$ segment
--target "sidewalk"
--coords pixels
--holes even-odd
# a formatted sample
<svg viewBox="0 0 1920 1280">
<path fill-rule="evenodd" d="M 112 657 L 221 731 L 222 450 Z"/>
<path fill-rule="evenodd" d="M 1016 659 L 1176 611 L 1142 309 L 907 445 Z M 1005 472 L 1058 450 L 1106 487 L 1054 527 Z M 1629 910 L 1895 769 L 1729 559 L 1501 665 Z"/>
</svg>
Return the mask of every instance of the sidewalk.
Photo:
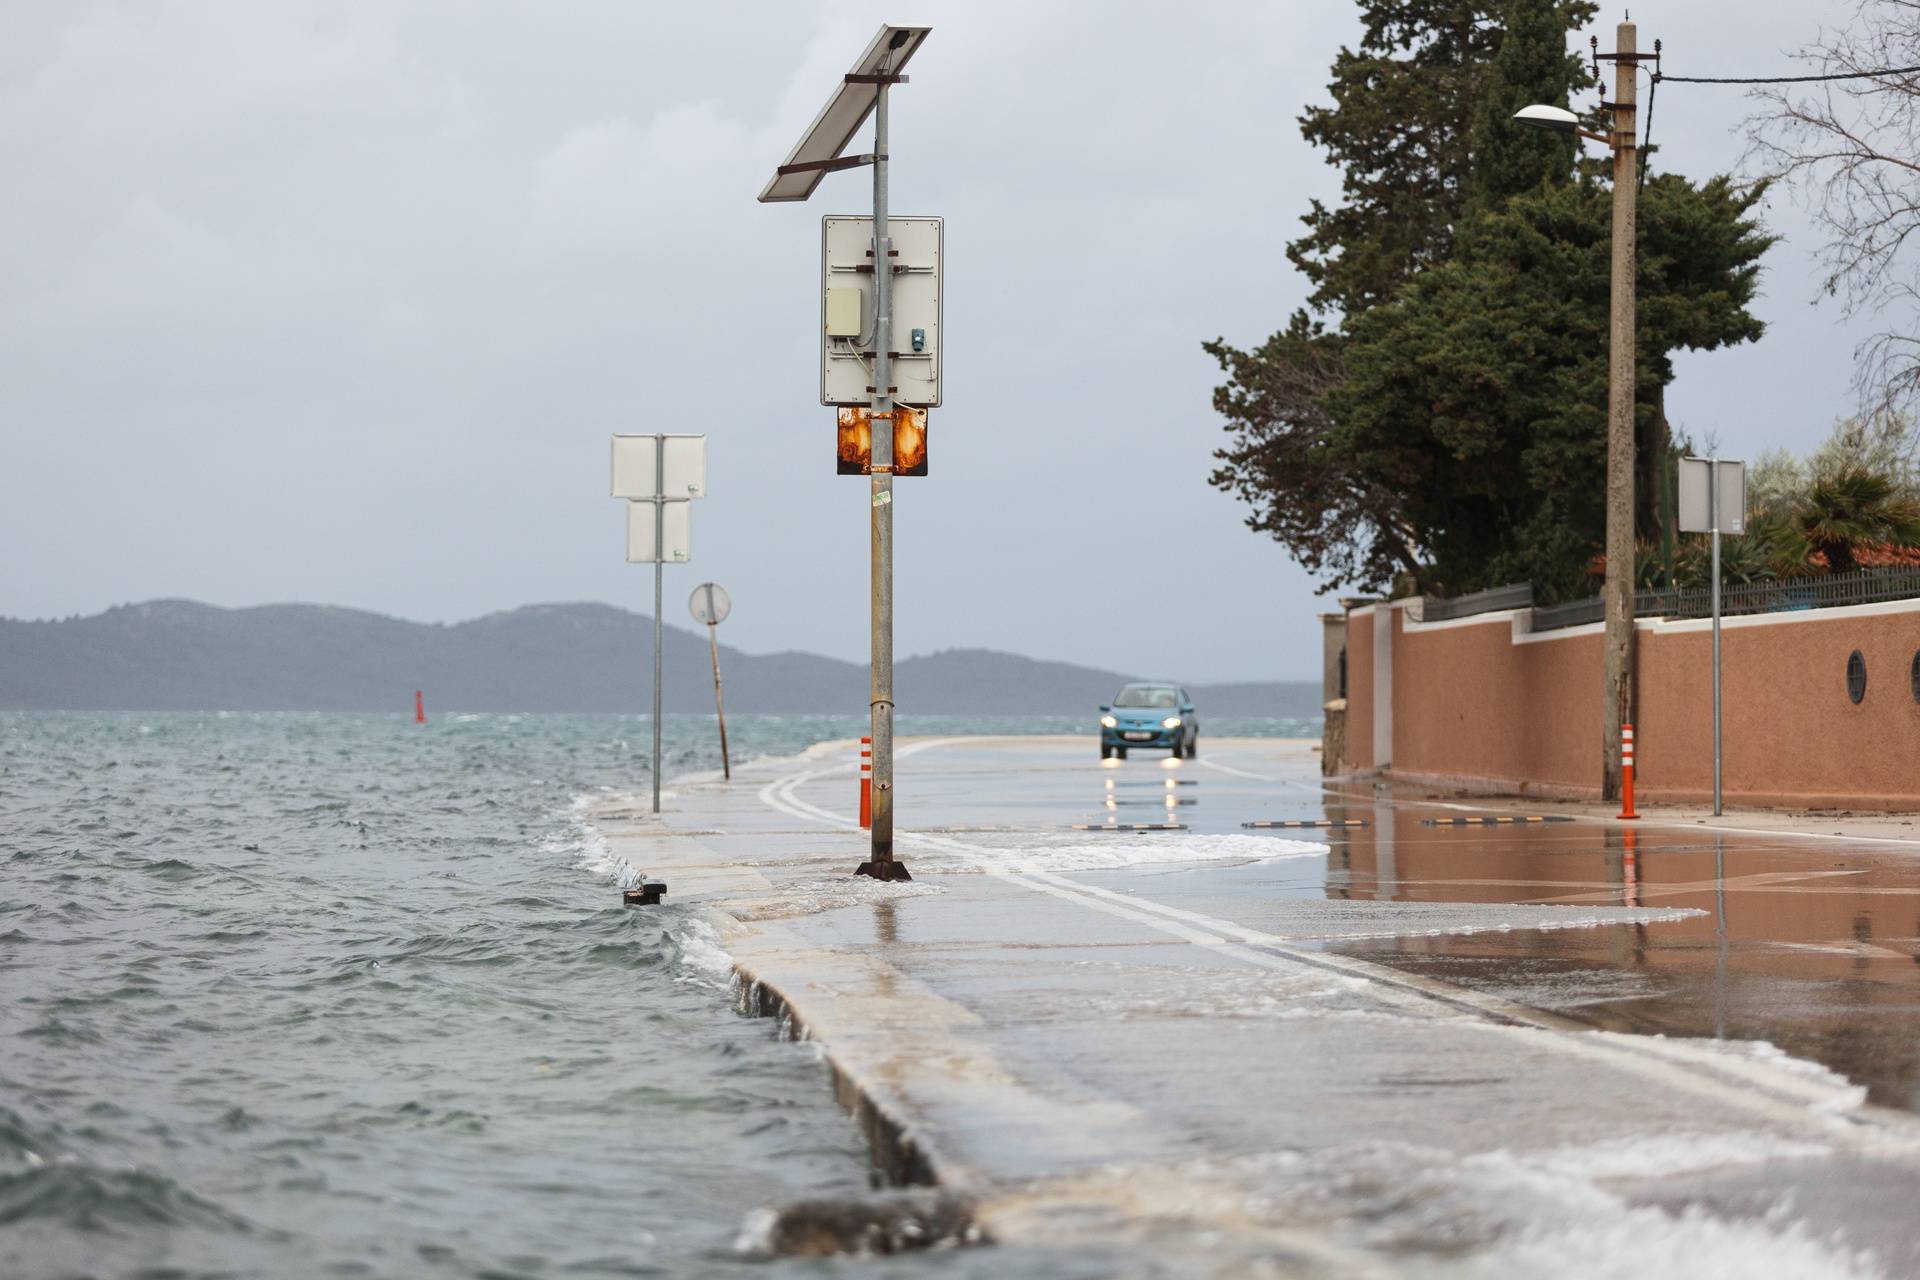
<svg viewBox="0 0 1920 1280">
<path fill-rule="evenodd" d="M 1920 814 L 1762 808 L 1723 806 L 1723 815 L 1714 817 L 1710 805 L 1674 805 L 1636 801 L 1641 826 L 1704 828 L 1732 833 L 1791 835 L 1910 846 L 1920 853 Z M 1329 791 L 1359 799 L 1384 795 L 1396 801 L 1479 813 L 1568 815 L 1586 821 L 1616 823 L 1620 809 L 1618 803 L 1584 802 L 1480 793 L 1469 789 L 1412 780 L 1353 776 L 1325 780 Z"/>
<path fill-rule="evenodd" d="M 1345 939 L 1630 925 L 1653 931 L 1698 912 L 1586 904 L 1344 900 L 1328 892 L 1327 845 L 1243 831 L 1242 820 L 1321 812 L 1317 758 L 1301 743 L 1207 741 L 1199 761 L 1101 762 L 1080 738 L 910 740 L 899 751 L 900 854 L 915 880 L 888 886 L 848 875 L 866 851 L 854 827 L 855 755 L 844 743 L 674 788 L 663 822 L 614 806 L 593 815 L 617 859 L 669 885 L 666 911 L 704 914 L 737 967 L 744 1011 L 771 1014 L 822 1047 L 840 1094 L 873 1140 L 877 1163 L 898 1181 L 946 1187 L 1025 1275 L 1103 1257 L 1102 1274 L 1456 1275 L 1903 1274 L 1920 1267 L 1909 1207 L 1920 1188 L 1920 1128 L 1909 1115 L 1866 1106 L 1846 1080 L 1747 1043 L 1620 1036 L 1328 949 Z M 1073 824 L 1169 820 L 1188 826 L 1176 832 L 1073 831 Z"/>
</svg>

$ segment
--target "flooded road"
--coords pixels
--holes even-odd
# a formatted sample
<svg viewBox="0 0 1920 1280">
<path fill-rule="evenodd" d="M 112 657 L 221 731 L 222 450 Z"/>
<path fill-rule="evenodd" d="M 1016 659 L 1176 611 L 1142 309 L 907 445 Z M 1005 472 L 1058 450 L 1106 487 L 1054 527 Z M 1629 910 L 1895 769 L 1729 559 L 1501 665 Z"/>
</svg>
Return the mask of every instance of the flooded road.
<svg viewBox="0 0 1920 1280">
<path fill-rule="evenodd" d="M 1811 1059 L 1866 1086 L 1873 1102 L 1920 1110 L 1920 877 L 1920 855 L 1829 842 L 1585 824 L 1529 829 L 1433 829 L 1420 826 L 1416 813 L 1380 806 L 1375 825 L 1330 842 L 1325 888 L 1329 896 L 1371 900 L 1653 905 L 1693 908 L 1700 915 L 1656 928 L 1626 925 L 1594 931 L 1401 939 L 1352 951 L 1614 1030 L 1677 1036 L 1769 1041 L 1793 1056 Z"/>
<path fill-rule="evenodd" d="M 1308 744 L 1209 741 L 1199 759 L 1100 760 L 1088 739 L 938 739 L 901 746 L 898 850 L 915 879 L 889 886 L 848 876 L 866 846 L 855 826 L 855 756 L 826 749 L 756 766 L 732 786 L 692 785 L 657 828 L 611 810 L 602 821 L 613 857 L 666 879 L 677 902 L 710 905 L 756 1009 L 822 1046 L 885 1171 L 959 1192 L 1019 1276 L 1121 1244 L 1114 1274 L 1723 1275 L 1890 1276 L 1920 1273 L 1920 1243 L 1907 1207 L 1920 1192 L 1912 1013 L 1914 853 L 1829 840 L 1568 821 L 1489 827 L 1439 796 L 1325 792 Z"/>
<path fill-rule="evenodd" d="M 1812 1060 L 1864 1086 L 1874 1103 L 1920 1112 L 1920 842 L 1834 840 L 1825 836 L 1733 833 L 1657 822 L 1557 822 L 1479 826 L 1480 814 L 1418 788 L 1336 785 L 1321 795 L 1317 780 L 1240 768 L 1227 752 L 1199 785 L 1183 788 L 1182 821 L 1195 830 L 1237 828 L 1244 821 L 1319 820 L 1344 826 L 1274 833 L 1326 841 L 1325 870 L 1291 867 L 1302 879 L 1268 885 L 1265 892 L 1322 892 L 1329 900 L 1682 908 L 1692 913 L 1684 920 L 1577 929 L 1404 936 L 1339 944 L 1341 950 L 1614 1031 L 1696 1038 L 1768 1041 L 1793 1057 Z M 1211 873 L 1236 881 L 1242 872 Z"/>
</svg>

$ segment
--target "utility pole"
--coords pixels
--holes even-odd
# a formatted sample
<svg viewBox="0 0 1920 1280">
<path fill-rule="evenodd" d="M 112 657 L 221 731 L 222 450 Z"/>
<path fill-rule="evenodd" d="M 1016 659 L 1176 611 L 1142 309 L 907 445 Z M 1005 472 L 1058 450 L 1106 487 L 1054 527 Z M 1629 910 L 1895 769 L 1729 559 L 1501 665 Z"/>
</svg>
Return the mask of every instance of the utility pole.
<svg viewBox="0 0 1920 1280">
<path fill-rule="evenodd" d="M 870 269 L 873 273 L 874 332 L 869 386 L 865 386 L 870 440 L 867 469 L 870 477 L 870 722 L 872 781 L 870 856 L 855 872 L 882 880 L 911 880 L 906 868 L 894 857 L 893 660 L 893 520 L 896 414 L 906 413 L 896 401 L 893 336 L 896 257 L 888 218 L 889 104 L 891 86 L 907 82 L 903 69 L 931 28 L 883 26 L 813 123 L 759 195 L 760 202 L 807 200 L 825 173 L 869 164 L 873 167 Z M 857 407 L 859 398 L 828 395 L 833 350 L 823 347 L 822 404 Z M 875 122 L 872 153 L 843 155 L 871 111 Z M 836 332 L 827 311 L 837 290 L 830 285 L 823 313 L 823 342 L 859 333 L 859 326 Z M 921 352 L 925 329 L 912 327 L 913 352 Z M 938 405 L 937 374 L 932 374 L 927 406 Z"/>
<path fill-rule="evenodd" d="M 870 714 L 873 765 L 870 858 L 857 871 L 883 881 L 910 878 L 894 859 L 893 750 L 893 460 L 895 403 L 891 384 L 893 261 L 888 222 L 889 67 L 876 87 L 873 180 L 873 223 L 876 314 L 873 365 L 875 381 L 872 394 L 871 435 L 870 573 L 871 577 Z"/>
<path fill-rule="evenodd" d="M 1615 62 L 1615 85 L 1612 121 L 1609 142 L 1614 158 L 1611 242 L 1611 307 L 1609 337 L 1608 450 L 1606 489 L 1603 760 L 1603 800 L 1620 797 L 1622 726 L 1633 721 L 1635 597 L 1636 299 L 1638 157 L 1636 108 L 1637 44 L 1635 24 L 1623 22 L 1617 26 L 1615 54 L 1594 56 Z"/>
</svg>

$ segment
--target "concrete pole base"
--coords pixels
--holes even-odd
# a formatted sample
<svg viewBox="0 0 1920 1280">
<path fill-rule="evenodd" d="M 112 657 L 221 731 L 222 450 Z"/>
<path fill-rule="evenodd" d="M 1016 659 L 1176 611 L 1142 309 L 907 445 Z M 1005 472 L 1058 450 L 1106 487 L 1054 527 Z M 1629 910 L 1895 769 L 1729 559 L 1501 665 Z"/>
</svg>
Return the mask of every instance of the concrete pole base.
<svg viewBox="0 0 1920 1280">
<path fill-rule="evenodd" d="M 854 874 L 861 876 L 868 876 L 883 881 L 911 881 L 912 878 L 904 864 L 896 860 L 882 861 L 870 861 L 861 863 Z"/>
</svg>

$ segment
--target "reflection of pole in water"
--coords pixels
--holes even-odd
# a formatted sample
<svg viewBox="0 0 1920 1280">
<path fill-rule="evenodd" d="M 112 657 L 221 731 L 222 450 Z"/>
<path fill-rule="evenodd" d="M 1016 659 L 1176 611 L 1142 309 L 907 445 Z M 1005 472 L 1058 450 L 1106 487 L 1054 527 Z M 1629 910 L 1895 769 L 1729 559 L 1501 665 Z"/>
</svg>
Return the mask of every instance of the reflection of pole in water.
<svg viewBox="0 0 1920 1280">
<path fill-rule="evenodd" d="M 1397 893 L 1397 869 L 1395 863 L 1395 811 L 1392 806 L 1376 800 L 1373 809 L 1372 829 L 1375 833 L 1376 877 L 1375 901 L 1393 901 Z"/>
<path fill-rule="evenodd" d="M 1640 869 L 1638 864 L 1637 831 L 1628 830 L 1623 833 L 1622 861 L 1623 881 L 1623 901 L 1626 906 L 1635 907 L 1641 906 L 1640 885 Z"/>
<path fill-rule="evenodd" d="M 1345 827 L 1328 831 L 1327 872 L 1325 890 L 1329 898 L 1345 898 L 1350 896 L 1348 887 L 1351 877 L 1353 836 Z M 1329 821 L 1344 822 L 1349 819 L 1350 809 L 1343 799 L 1326 801 L 1323 813 Z"/>
<path fill-rule="evenodd" d="M 1625 834 L 1618 828 L 1608 828 L 1603 835 L 1603 860 L 1605 881 L 1615 901 L 1622 905 L 1628 905 L 1628 869 Z M 1606 935 L 1610 964 L 1624 966 L 1631 962 L 1638 948 L 1630 944 L 1630 932 L 1628 926 L 1618 925 L 1607 929 Z"/>
<path fill-rule="evenodd" d="M 897 926 L 896 903 L 891 900 L 881 900 L 874 903 L 876 934 L 876 942 L 883 945 L 890 945 L 897 942 Z"/>
<path fill-rule="evenodd" d="M 1726 1036 L 1726 985 L 1729 942 L 1725 880 L 1725 858 L 1724 833 L 1715 833 L 1715 932 L 1717 941 L 1715 979 L 1715 1038 L 1724 1040 Z"/>
</svg>

